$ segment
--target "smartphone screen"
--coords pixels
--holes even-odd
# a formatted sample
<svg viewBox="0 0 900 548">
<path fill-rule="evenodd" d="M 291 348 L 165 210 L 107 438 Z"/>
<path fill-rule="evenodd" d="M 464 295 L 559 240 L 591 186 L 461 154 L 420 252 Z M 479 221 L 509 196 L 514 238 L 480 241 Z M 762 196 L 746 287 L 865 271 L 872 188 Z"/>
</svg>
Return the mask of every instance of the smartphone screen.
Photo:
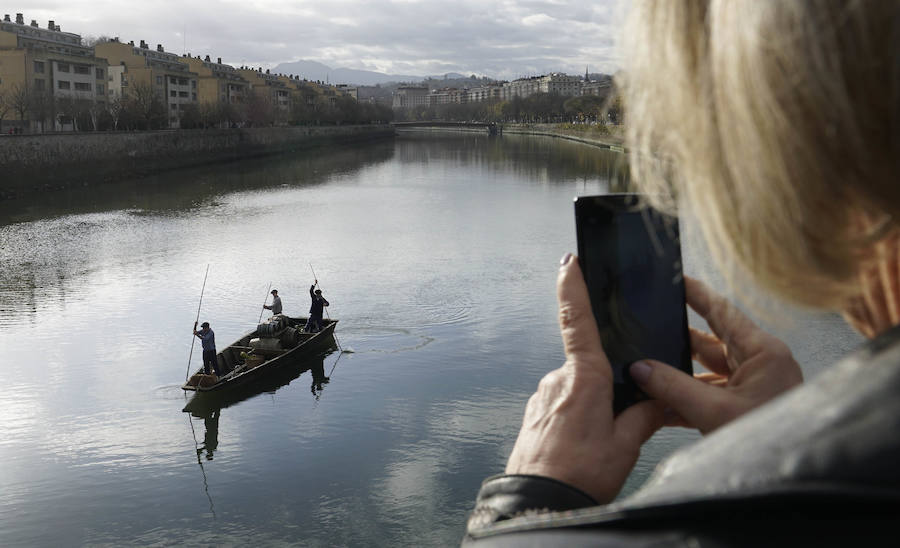
<svg viewBox="0 0 900 548">
<path fill-rule="evenodd" d="M 627 371 L 629 365 L 641 359 L 652 359 L 664 362 L 688 373 L 692 372 L 679 234 L 677 219 L 639 205 L 639 196 L 632 194 L 577 197 L 575 207 L 579 259 L 603 346 L 614 371 L 614 414 L 647 397 L 633 381 Z"/>
</svg>

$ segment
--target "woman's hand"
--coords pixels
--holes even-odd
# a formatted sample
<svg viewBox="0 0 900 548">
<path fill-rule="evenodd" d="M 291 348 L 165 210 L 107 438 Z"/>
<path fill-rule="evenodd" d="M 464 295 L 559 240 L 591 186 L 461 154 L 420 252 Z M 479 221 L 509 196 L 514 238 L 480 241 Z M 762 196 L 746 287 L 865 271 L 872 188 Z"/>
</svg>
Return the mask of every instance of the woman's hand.
<svg viewBox="0 0 900 548">
<path fill-rule="evenodd" d="M 639 456 L 641 445 L 664 424 L 663 408 L 658 402 L 646 401 L 628 408 L 617 417 L 613 416 L 613 379 L 611 367 L 603 350 L 584 281 L 578 263 L 570 253 L 562 259 L 557 284 L 560 326 L 567 361 L 562 367 L 546 375 L 541 381 L 536 392 L 528 401 L 522 427 L 506 468 L 506 474 L 527 474 L 545 476 L 565 482 L 584 491 L 601 503 L 609 502 L 617 495 Z"/>
<path fill-rule="evenodd" d="M 752 320 L 721 296 L 716 294 L 701 282 L 692 278 L 686 278 L 686 295 L 688 304 L 710 325 L 713 335 L 692 328 L 690 333 L 693 358 L 711 372 L 690 376 L 672 367 L 650 360 L 635 363 L 630 366 L 631 376 L 647 394 L 669 406 L 667 424 L 697 428 L 703 433 L 708 433 L 802 382 L 802 373 L 789 348 L 784 342 L 760 329 Z"/>
</svg>

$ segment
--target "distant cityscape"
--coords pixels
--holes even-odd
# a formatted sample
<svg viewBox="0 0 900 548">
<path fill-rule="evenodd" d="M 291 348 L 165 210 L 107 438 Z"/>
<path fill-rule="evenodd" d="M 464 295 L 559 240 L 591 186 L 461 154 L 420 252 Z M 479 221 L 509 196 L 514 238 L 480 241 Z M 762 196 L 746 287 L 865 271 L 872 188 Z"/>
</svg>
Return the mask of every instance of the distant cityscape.
<svg viewBox="0 0 900 548">
<path fill-rule="evenodd" d="M 402 86 L 394 93 L 392 106 L 396 109 L 451 104 L 461 104 L 488 101 L 507 101 L 517 98 L 526 98 L 539 93 L 555 94 L 566 97 L 589 95 L 605 97 L 610 93 L 612 85 L 612 77 L 604 75 L 592 81 L 586 71 L 584 78 L 558 73 L 517 79 L 509 82 L 497 82 L 470 88 L 446 88 L 435 90 L 420 86 Z"/>
<path fill-rule="evenodd" d="M 117 37 L 86 45 L 79 34 L 64 32 L 52 19 L 44 29 L 34 19 L 28 25 L 20 12 L 13 20 L 7 13 L 0 24 L 0 132 L 78 131 L 79 124 L 118 130 L 120 122 L 140 128 L 161 127 L 176 128 L 243 124 L 274 125 L 321 117 L 327 109 L 357 110 L 344 118 L 390 118 L 390 114 L 371 109 L 364 114 L 345 102 L 376 104 L 386 98 L 373 96 L 361 98 L 357 86 L 312 81 L 293 74 L 282 74 L 248 66 L 234 67 L 217 58 L 169 53 L 159 43 L 152 49 L 144 40 L 124 42 Z M 608 96 L 613 80 L 605 75 L 595 78 L 553 73 L 505 82 L 487 81 L 475 86 L 434 89 L 420 85 L 400 85 L 392 94 L 390 107 L 396 109 L 509 100 L 546 92 L 567 97 L 585 95 Z"/>
</svg>

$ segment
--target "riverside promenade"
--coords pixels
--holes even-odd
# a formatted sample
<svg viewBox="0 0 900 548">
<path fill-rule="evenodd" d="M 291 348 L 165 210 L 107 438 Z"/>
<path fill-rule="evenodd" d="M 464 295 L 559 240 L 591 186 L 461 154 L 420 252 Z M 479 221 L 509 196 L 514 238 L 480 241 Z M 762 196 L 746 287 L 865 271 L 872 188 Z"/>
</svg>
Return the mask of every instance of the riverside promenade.
<svg viewBox="0 0 900 548">
<path fill-rule="evenodd" d="M 281 154 L 322 146 L 338 146 L 394 137 L 394 129 L 388 125 L 379 125 L 191 130 L 171 130 L 128 132 L 94 132 L 0 136 L 0 201 L 41 192 L 81 187 L 91 187 L 158 172 L 270 155 Z"/>
<path fill-rule="evenodd" d="M 557 124 L 547 123 L 545 124 L 503 124 L 503 133 L 548 136 L 571 140 L 620 152 L 626 152 L 621 126 L 601 126 L 603 130 L 596 129 L 599 126 L 581 126 L 570 124 Z"/>
</svg>

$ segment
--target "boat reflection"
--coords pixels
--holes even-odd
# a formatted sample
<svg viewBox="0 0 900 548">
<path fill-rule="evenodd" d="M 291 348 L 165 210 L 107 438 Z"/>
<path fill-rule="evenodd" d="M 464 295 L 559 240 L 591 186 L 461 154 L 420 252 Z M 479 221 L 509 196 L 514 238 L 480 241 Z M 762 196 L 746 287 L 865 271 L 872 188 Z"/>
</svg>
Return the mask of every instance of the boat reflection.
<svg viewBox="0 0 900 548">
<path fill-rule="evenodd" d="M 212 460 L 217 444 L 219 418 L 222 410 L 264 393 L 272 393 L 289 384 L 306 371 L 311 371 L 311 392 L 317 401 L 330 379 L 324 373 L 324 364 L 327 357 L 336 351 L 332 349 L 315 357 L 284 365 L 265 377 L 248 384 L 232 387 L 228 387 L 212 392 L 197 392 L 182 410 L 186 413 L 190 413 L 192 417 L 204 420 L 205 432 L 203 444 L 198 446 L 198 456 L 205 451 L 207 460 Z"/>
</svg>

